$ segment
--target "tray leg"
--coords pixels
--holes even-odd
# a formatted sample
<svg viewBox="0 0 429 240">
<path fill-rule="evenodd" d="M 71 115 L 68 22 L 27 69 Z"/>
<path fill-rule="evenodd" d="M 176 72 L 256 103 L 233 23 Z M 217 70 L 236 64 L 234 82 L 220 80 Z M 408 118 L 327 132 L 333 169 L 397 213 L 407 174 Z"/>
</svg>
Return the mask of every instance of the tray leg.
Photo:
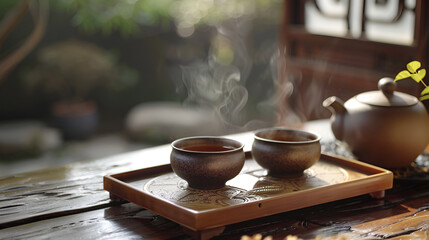
<svg viewBox="0 0 429 240">
<path fill-rule="evenodd" d="M 385 191 L 383 190 L 381 191 L 380 191 L 369 193 L 371 197 L 375 198 L 376 199 L 381 199 L 385 197 Z"/>
<path fill-rule="evenodd" d="M 119 197 L 118 196 L 111 193 L 110 194 L 110 198 L 112 202 L 128 202 L 123 199 Z"/>
<path fill-rule="evenodd" d="M 185 227 L 183 227 L 185 233 L 189 235 L 195 239 L 202 240 L 206 240 L 219 235 L 224 231 L 225 227 L 226 226 L 222 226 L 220 227 L 197 231 L 195 231 Z"/>
</svg>

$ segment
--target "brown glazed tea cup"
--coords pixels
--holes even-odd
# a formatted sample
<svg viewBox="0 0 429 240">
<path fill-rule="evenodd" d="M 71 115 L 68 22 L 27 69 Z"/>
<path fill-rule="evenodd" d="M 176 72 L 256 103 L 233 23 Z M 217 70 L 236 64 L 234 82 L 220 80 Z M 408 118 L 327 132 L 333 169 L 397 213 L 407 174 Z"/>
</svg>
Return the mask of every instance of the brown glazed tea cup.
<svg viewBox="0 0 429 240">
<path fill-rule="evenodd" d="M 279 128 L 260 129 L 254 133 L 254 141 L 252 147 L 252 156 L 259 165 L 268 170 L 268 174 L 272 176 L 298 175 L 302 174 L 304 170 L 312 166 L 319 160 L 321 153 L 320 136 L 317 134 L 299 130 Z"/>
<path fill-rule="evenodd" d="M 228 138 L 204 136 L 202 137 L 195 137 L 183 138 L 175 141 L 171 144 L 172 150 L 170 157 L 171 166 L 174 172 L 181 178 L 187 181 L 189 187 L 196 189 L 207 189 L 205 190 L 218 189 L 224 187 L 226 182 L 239 174 L 244 164 L 245 156 L 243 149 L 244 145 L 237 141 Z"/>
</svg>

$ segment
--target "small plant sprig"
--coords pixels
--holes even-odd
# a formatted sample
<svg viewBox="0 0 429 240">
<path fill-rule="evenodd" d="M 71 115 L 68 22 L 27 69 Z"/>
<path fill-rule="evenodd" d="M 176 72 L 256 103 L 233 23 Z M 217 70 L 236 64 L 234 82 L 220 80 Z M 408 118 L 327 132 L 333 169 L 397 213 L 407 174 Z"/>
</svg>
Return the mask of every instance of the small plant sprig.
<svg viewBox="0 0 429 240">
<path fill-rule="evenodd" d="M 397 74 L 394 80 L 394 82 L 411 77 L 412 79 L 418 83 L 420 83 L 419 82 L 423 84 L 425 88 L 423 89 L 421 93 L 420 100 L 421 101 L 429 99 L 429 87 L 423 80 L 426 74 L 426 70 L 422 68 L 420 70 L 421 64 L 419 61 L 413 61 L 407 64 L 407 70 L 403 70 Z"/>
</svg>

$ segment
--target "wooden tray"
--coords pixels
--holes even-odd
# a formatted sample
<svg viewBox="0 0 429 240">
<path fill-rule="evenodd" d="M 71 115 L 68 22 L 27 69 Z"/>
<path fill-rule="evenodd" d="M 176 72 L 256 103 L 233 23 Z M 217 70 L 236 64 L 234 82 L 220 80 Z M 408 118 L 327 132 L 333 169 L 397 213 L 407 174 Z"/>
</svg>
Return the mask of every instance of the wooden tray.
<svg viewBox="0 0 429 240">
<path fill-rule="evenodd" d="M 104 189 L 110 192 L 112 200 L 123 199 L 141 206 L 180 224 L 188 229 L 198 238 L 204 238 L 216 235 L 222 232 L 225 225 L 292 210 L 369 193 L 376 197 L 383 197 L 385 189 L 391 188 L 393 184 L 393 173 L 387 170 L 354 160 L 350 160 L 337 156 L 322 154 L 320 160 L 313 166 L 305 171 L 301 176 L 278 178 L 267 176 L 267 172 L 252 159 L 247 159 L 240 175 L 227 182 L 227 186 L 218 190 L 197 190 L 187 188 L 187 183 L 172 172 L 171 165 L 165 165 L 116 174 L 104 176 Z"/>
</svg>

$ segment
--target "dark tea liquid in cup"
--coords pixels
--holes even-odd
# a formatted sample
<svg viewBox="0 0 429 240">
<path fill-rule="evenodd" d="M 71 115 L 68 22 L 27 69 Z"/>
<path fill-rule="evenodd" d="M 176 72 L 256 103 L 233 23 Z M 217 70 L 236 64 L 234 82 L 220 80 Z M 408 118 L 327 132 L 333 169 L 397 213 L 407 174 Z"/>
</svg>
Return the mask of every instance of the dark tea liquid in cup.
<svg viewBox="0 0 429 240">
<path fill-rule="evenodd" d="M 172 143 L 172 151 L 170 157 L 171 166 L 174 172 L 181 178 L 187 181 L 189 187 L 196 189 L 218 189 L 224 187 L 226 182 L 239 174 L 244 164 L 245 156 L 243 149 L 244 145 L 237 141 L 228 138 L 203 136 L 201 137 L 190 137 L 177 140 Z"/>
</svg>

